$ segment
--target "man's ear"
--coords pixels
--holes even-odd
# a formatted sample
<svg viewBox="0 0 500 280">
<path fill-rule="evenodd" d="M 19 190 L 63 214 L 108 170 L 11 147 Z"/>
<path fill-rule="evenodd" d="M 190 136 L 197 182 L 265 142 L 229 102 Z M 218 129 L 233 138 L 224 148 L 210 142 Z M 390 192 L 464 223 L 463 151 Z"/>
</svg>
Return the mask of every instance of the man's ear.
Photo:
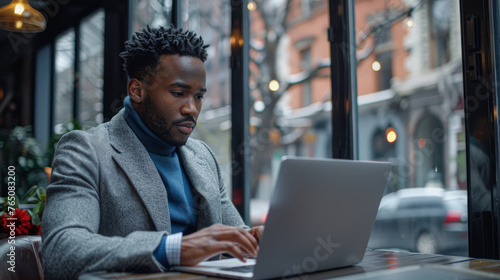
<svg viewBox="0 0 500 280">
<path fill-rule="evenodd" d="M 130 96 L 132 103 L 141 104 L 145 97 L 145 90 L 142 82 L 134 78 L 132 78 L 128 83 L 128 95 Z"/>
</svg>

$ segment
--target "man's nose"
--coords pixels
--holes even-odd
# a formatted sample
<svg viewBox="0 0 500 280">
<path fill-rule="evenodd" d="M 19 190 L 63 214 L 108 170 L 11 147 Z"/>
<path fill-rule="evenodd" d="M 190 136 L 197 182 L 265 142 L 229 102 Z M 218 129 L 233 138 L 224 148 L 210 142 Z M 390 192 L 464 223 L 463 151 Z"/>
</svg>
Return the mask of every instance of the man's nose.
<svg viewBox="0 0 500 280">
<path fill-rule="evenodd" d="M 181 114 L 185 116 L 197 116 L 199 113 L 199 111 L 196 105 L 194 98 L 187 98 L 186 102 L 183 105 L 181 109 Z"/>
</svg>

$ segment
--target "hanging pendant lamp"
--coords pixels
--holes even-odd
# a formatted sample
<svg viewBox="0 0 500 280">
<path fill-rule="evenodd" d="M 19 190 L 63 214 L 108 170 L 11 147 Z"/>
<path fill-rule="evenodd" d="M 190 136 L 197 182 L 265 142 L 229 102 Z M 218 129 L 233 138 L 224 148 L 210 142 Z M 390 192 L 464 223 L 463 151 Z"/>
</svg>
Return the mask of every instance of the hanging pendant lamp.
<svg viewBox="0 0 500 280">
<path fill-rule="evenodd" d="M 0 9 L 0 28 L 5 30 L 17 32 L 28 33 L 34 33 L 44 31 L 46 26 L 46 21 L 44 17 L 41 13 L 30 6 L 27 0 L 13 0 L 11 3 L 1 8 Z"/>
</svg>

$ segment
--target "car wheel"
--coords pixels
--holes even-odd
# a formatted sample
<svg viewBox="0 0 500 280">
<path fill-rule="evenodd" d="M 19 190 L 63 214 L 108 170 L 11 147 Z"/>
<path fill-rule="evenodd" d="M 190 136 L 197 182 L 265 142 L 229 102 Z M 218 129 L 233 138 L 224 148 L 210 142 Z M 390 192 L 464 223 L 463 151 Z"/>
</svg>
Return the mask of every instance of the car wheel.
<svg viewBox="0 0 500 280">
<path fill-rule="evenodd" d="M 416 242 L 416 246 L 417 252 L 421 253 L 430 254 L 435 254 L 437 251 L 437 243 L 436 239 L 432 234 L 427 232 L 422 232 L 419 236 Z"/>
</svg>

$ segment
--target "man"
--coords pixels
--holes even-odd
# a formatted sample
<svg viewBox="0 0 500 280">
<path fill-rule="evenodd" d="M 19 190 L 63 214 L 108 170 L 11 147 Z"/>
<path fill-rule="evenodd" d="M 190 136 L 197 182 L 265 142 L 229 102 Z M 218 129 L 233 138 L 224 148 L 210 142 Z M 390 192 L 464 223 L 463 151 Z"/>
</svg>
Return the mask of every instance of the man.
<svg viewBox="0 0 500 280">
<path fill-rule="evenodd" d="M 161 271 L 175 265 L 193 265 L 224 252 L 243 260 L 245 256 L 256 256 L 262 227 L 247 229 L 238 213 L 228 198 L 215 157 L 206 144 L 189 138 L 196 124 L 206 90 L 206 74 L 204 65 L 207 55 L 203 39 L 192 32 L 162 27 L 153 30 L 149 28 L 137 33 L 126 44 L 126 51 L 120 55 L 125 61 L 125 68 L 130 78 L 125 106 L 111 121 L 86 131 L 76 131 L 66 134 L 59 142 L 54 160 L 51 184 L 47 190 L 47 199 L 42 224 L 42 254 L 45 272 L 50 279 L 69 279 L 90 271 Z"/>
</svg>

